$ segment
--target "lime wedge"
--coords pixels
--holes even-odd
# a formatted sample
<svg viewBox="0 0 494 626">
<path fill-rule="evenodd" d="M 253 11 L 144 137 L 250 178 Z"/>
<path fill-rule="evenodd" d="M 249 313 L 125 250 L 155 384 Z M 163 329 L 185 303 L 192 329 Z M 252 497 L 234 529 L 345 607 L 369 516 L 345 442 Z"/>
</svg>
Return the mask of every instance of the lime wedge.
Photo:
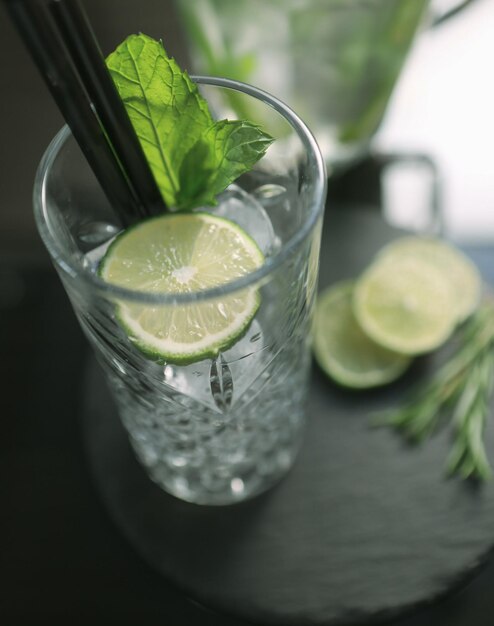
<svg viewBox="0 0 494 626">
<path fill-rule="evenodd" d="M 316 359 L 322 369 L 334 380 L 341 385 L 352 388 L 369 388 L 389 383 L 401 375 L 410 363 L 410 358 L 386 349 L 375 342 L 364 333 L 354 317 L 352 306 L 354 281 L 345 281 L 334 285 L 319 295 L 316 310 L 313 341 L 313 351 Z"/>
<path fill-rule="evenodd" d="M 126 230 L 112 243 L 100 265 L 99 274 L 105 281 L 128 289 L 157 294 L 177 294 L 196 293 L 225 284 L 258 268 L 264 263 L 264 256 L 252 238 L 236 224 L 229 220 L 201 212 L 169 214 L 146 220 Z M 117 315 L 125 331 L 141 351 L 158 360 L 180 364 L 192 363 L 217 354 L 235 343 L 243 334 L 252 320 L 260 304 L 260 296 L 256 288 L 250 287 L 223 297 L 177 305 L 145 305 L 119 300 Z"/>
<path fill-rule="evenodd" d="M 448 338 L 454 329 L 457 321 L 454 291 L 449 281 L 445 280 L 444 274 L 427 260 L 406 255 L 387 255 L 376 261 L 368 268 L 357 282 L 354 294 L 354 312 L 358 322 L 366 333 L 375 341 L 387 348 L 403 354 L 414 355 L 425 353 L 438 347 Z"/>
<path fill-rule="evenodd" d="M 450 283 L 454 292 L 454 308 L 456 312 L 458 324 L 464 321 L 470 314 L 474 312 L 480 302 L 482 285 L 481 277 L 474 263 L 459 250 L 443 241 L 429 237 L 407 236 L 396 240 L 384 248 L 379 254 L 379 258 L 395 259 L 401 256 L 408 256 L 425 260 L 442 273 L 444 281 Z"/>
</svg>

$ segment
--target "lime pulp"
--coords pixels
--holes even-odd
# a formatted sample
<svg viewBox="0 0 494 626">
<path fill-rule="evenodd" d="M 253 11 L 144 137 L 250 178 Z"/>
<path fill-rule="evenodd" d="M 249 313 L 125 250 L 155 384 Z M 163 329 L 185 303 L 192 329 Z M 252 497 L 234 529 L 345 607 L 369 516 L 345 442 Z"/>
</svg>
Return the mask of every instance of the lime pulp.
<svg viewBox="0 0 494 626">
<path fill-rule="evenodd" d="M 388 383 L 399 377 L 409 365 L 410 358 L 387 349 L 376 343 L 365 334 L 355 319 L 353 312 L 353 299 L 354 281 L 346 281 L 336 284 L 322 292 L 318 298 L 314 325 L 313 344 L 314 355 L 321 368 L 336 382 L 347 387 L 356 389 L 370 388 Z"/>
<path fill-rule="evenodd" d="M 260 296 L 256 287 L 249 287 L 212 299 L 201 298 L 201 292 L 226 284 L 259 268 L 264 263 L 264 256 L 252 238 L 234 222 L 203 212 L 167 214 L 141 222 L 120 234 L 109 248 L 100 265 L 99 274 L 106 282 L 138 292 L 169 295 L 180 294 L 198 294 L 188 304 L 155 304 L 151 305 L 119 300 L 117 307 L 117 317 L 129 338 L 145 354 L 161 361 L 180 364 L 192 363 L 216 355 L 233 344 L 243 335 L 256 313 L 260 304 Z"/>
</svg>

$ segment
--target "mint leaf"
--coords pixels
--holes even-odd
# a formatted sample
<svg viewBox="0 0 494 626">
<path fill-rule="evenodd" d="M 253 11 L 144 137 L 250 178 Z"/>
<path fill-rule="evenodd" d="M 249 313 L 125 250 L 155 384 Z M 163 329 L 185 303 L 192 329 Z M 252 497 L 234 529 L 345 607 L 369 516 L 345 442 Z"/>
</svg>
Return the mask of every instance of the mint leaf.
<svg viewBox="0 0 494 626">
<path fill-rule="evenodd" d="M 179 173 L 180 191 L 178 198 L 180 205 L 189 208 L 203 204 L 214 204 L 216 195 L 222 191 L 233 181 L 252 167 L 266 151 L 273 139 L 257 126 L 249 122 L 221 120 L 215 123 L 206 130 L 198 141 L 191 149 L 183 160 Z"/>
<path fill-rule="evenodd" d="M 107 66 L 125 106 L 166 204 L 177 209 L 187 209 L 204 204 L 214 204 L 216 195 L 222 191 L 234 180 L 253 166 L 263 155 L 273 139 L 258 127 L 248 122 L 223 120 L 214 123 L 206 102 L 186 72 L 182 71 L 174 60 L 168 57 L 161 43 L 143 34 L 129 36 L 107 59 Z"/>
<path fill-rule="evenodd" d="M 196 141 L 199 135 L 213 123 L 207 104 L 199 94 L 195 85 L 186 74 L 182 72 L 174 60 L 168 58 L 162 45 L 148 36 L 142 34 L 129 36 L 107 59 L 107 65 L 133 125 L 166 203 L 170 206 L 175 206 L 175 197 L 179 190 L 178 183 L 178 171 L 184 156 Z"/>
</svg>

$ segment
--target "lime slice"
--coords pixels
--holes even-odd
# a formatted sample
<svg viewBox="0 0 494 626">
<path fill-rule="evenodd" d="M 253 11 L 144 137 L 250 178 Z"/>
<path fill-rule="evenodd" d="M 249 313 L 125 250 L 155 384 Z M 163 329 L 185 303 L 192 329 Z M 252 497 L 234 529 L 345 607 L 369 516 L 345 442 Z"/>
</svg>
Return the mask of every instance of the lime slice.
<svg viewBox="0 0 494 626">
<path fill-rule="evenodd" d="M 458 323 L 462 322 L 477 308 L 481 297 L 482 283 L 480 275 L 474 263 L 459 250 L 443 241 L 434 238 L 426 237 L 409 236 L 400 238 L 388 245 L 380 253 L 378 257 L 392 259 L 401 256 L 408 256 L 425 260 L 442 273 L 444 281 L 448 281 L 451 285 L 454 292 L 454 305 Z"/>
<path fill-rule="evenodd" d="M 369 388 L 389 383 L 401 375 L 410 363 L 410 358 L 387 349 L 376 343 L 365 334 L 355 319 L 352 308 L 354 281 L 346 281 L 332 286 L 319 295 L 317 303 L 314 328 L 313 351 L 319 365 L 329 376 L 341 385 L 352 388 Z"/>
<path fill-rule="evenodd" d="M 124 231 L 111 245 L 101 263 L 99 273 L 105 281 L 128 289 L 157 294 L 177 294 L 196 293 L 225 284 L 258 268 L 264 263 L 264 256 L 252 238 L 236 224 L 229 220 L 201 212 L 169 214 L 146 220 Z M 244 333 L 259 307 L 260 297 L 256 288 L 249 287 L 224 297 L 177 305 L 147 305 L 118 301 L 118 317 L 127 334 L 144 353 L 163 361 L 180 364 L 190 363 L 214 356 L 234 343 Z"/>
<path fill-rule="evenodd" d="M 387 348 L 404 354 L 415 355 L 431 351 L 443 343 L 453 331 L 457 321 L 454 290 L 439 269 L 426 260 L 406 255 L 387 255 L 372 264 L 357 282 L 354 293 L 354 312 L 358 322 L 366 333 L 375 341 Z"/>
</svg>

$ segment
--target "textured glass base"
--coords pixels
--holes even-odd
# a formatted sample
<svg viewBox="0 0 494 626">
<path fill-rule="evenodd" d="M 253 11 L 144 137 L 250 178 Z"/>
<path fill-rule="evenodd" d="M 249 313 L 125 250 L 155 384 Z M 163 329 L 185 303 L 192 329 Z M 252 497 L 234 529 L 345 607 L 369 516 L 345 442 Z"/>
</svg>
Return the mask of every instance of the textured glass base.
<svg viewBox="0 0 494 626">
<path fill-rule="evenodd" d="M 223 358 L 191 366 L 175 368 L 175 373 L 168 372 L 168 386 L 175 385 L 173 392 L 169 388 L 167 395 L 136 393 L 116 377 L 111 387 L 119 389 L 115 396 L 122 420 L 138 458 L 154 482 L 166 491 L 186 501 L 202 504 L 228 504 L 245 500 L 266 490 L 280 479 L 292 465 L 303 438 L 307 381 L 309 370 L 308 357 L 295 360 L 292 350 L 282 350 L 253 371 L 243 365 L 243 377 L 235 369 L 236 361 L 230 364 Z M 197 384 L 184 393 L 187 381 L 200 379 L 201 367 L 212 371 L 204 375 L 208 388 L 216 388 L 215 395 L 209 390 L 209 405 Z M 240 385 L 247 375 L 243 391 Z"/>
<path fill-rule="evenodd" d="M 307 348 L 307 316 L 302 314 L 305 320 L 284 346 L 270 349 L 264 344 L 261 326 L 254 320 L 248 333 L 234 346 L 214 359 L 209 359 L 187 366 L 160 365 L 149 362 L 146 371 L 135 372 L 123 378 L 107 371 L 119 413 L 138 458 L 154 482 L 166 491 L 186 501 L 203 504 L 227 504 L 242 501 L 268 489 L 291 467 L 303 438 L 310 360 Z"/>
<path fill-rule="evenodd" d="M 152 480 L 168 493 L 188 502 L 204 505 L 225 505 L 232 504 L 249 499 L 266 491 L 279 481 L 291 467 L 296 457 L 299 446 L 275 451 L 270 456 L 267 452 L 264 458 L 257 463 L 253 460 L 235 463 L 231 466 L 211 465 L 205 463 L 203 467 L 187 468 L 174 467 L 169 463 L 159 461 L 151 467 L 147 467 L 148 474 Z"/>
</svg>

